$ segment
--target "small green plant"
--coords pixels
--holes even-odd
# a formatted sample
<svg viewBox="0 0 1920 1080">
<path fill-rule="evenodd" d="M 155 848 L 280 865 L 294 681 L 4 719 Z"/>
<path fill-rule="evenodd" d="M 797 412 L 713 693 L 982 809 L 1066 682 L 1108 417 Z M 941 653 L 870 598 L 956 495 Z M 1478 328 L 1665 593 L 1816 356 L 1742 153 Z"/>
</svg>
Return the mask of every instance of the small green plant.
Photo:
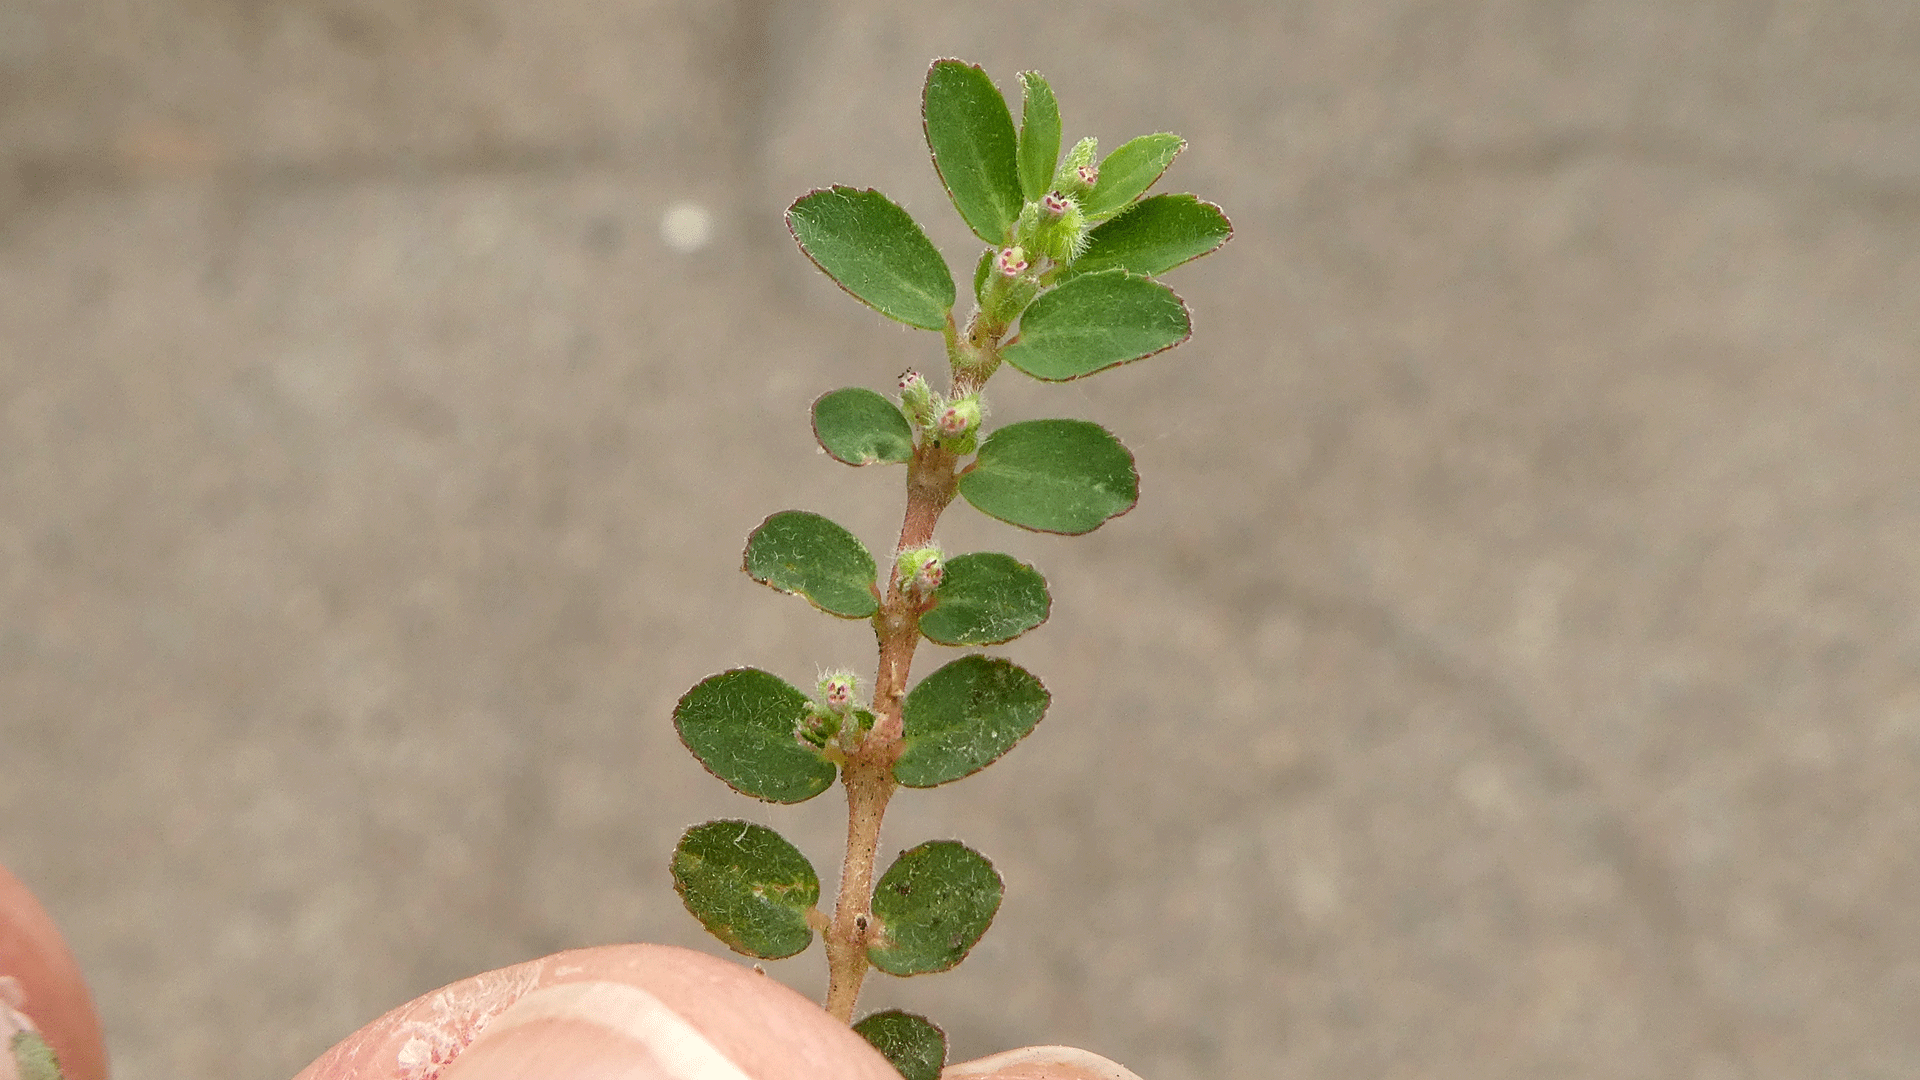
<svg viewBox="0 0 1920 1080">
<path fill-rule="evenodd" d="M 849 294 L 891 319 L 943 335 L 949 376 L 943 393 L 915 370 L 900 376 L 896 400 L 860 386 L 832 391 L 812 404 L 813 431 L 827 454 L 848 465 L 905 464 L 905 519 L 883 579 L 870 549 L 845 528 L 818 514 L 793 509 L 769 516 L 748 538 L 743 569 L 757 581 L 804 598 L 829 615 L 872 621 L 879 653 L 870 689 L 844 669 L 821 677 L 811 694 L 764 670 L 738 668 L 702 680 L 677 703 L 674 722 L 685 744 L 709 771 L 743 794 L 778 804 L 806 801 L 840 781 L 848 791 L 848 840 L 833 916 L 819 912 L 820 880 L 805 855 L 771 828 L 745 821 L 709 821 L 686 832 L 671 860 L 676 887 L 694 917 L 733 950 L 762 959 L 793 956 L 824 935 L 830 974 L 826 1010 L 849 1023 L 868 967 L 904 977 L 956 966 L 986 931 L 1000 904 L 1003 883 L 986 858 L 957 841 L 933 840 L 906 851 L 875 881 L 875 856 L 883 813 L 897 787 L 928 788 L 963 778 L 995 762 L 1038 724 L 1050 702 L 1041 680 L 1006 659 L 973 653 L 942 666 L 909 689 L 909 669 L 920 638 L 956 648 L 1001 645 L 1042 624 L 1052 601 L 1036 569 L 1001 553 L 946 554 L 934 542 L 935 524 L 956 495 L 986 514 L 1026 530 L 1085 534 L 1135 505 L 1139 484 L 1132 454 L 1099 424 L 1069 419 L 1030 420 L 984 432 L 982 388 L 1003 362 L 1041 381 L 1068 381 L 1158 353 L 1190 337 L 1188 309 L 1156 276 L 1220 247 L 1232 232 L 1220 209 L 1189 194 L 1146 195 L 1186 144 L 1175 134 L 1141 135 L 1100 158 L 1091 137 L 1061 155 L 1062 125 L 1054 94 L 1039 73 L 1022 73 L 1023 117 L 1017 130 L 1005 99 L 980 67 L 941 59 L 927 73 L 922 112 L 933 163 L 961 218 L 986 245 L 972 274 L 975 309 L 963 327 L 954 320 L 956 285 L 946 262 L 909 214 L 878 191 L 835 186 L 803 195 L 785 215 L 800 249 Z M 945 1060 L 944 1034 L 924 1018 L 889 1010 L 854 1026 L 909 1078 L 936 1076 Z"/>
</svg>

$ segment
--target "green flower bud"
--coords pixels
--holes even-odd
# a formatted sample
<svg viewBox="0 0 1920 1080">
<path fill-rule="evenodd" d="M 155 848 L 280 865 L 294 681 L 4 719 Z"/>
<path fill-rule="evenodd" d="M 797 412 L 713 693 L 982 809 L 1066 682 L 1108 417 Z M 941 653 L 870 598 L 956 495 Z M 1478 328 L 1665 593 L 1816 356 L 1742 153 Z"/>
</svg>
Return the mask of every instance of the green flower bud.
<svg viewBox="0 0 1920 1080">
<path fill-rule="evenodd" d="M 850 672 L 842 670 L 828 673 L 819 679 L 818 690 L 820 697 L 829 711 L 840 716 L 845 716 L 852 707 L 857 690 L 857 678 Z"/>
<path fill-rule="evenodd" d="M 1079 141 L 1068 153 L 1056 173 L 1053 189 L 1064 196 L 1073 197 L 1082 196 L 1094 186 L 1098 179 L 1097 156 L 1097 140 L 1091 136 Z"/>
<path fill-rule="evenodd" d="M 1036 231 L 1033 243 L 1038 253 L 1057 263 L 1069 263 L 1085 249 L 1087 235 L 1091 228 L 1076 199 L 1052 191 L 1042 198 L 1039 204 L 1043 211 L 1043 220 Z"/>
<path fill-rule="evenodd" d="M 822 750 L 841 733 L 843 725 L 841 717 L 815 706 L 797 723 L 795 734 L 797 742 Z"/>
<path fill-rule="evenodd" d="M 1045 218 L 1041 202 L 1026 202 L 1016 220 L 1013 231 L 1013 243 L 1022 246 L 1030 244 L 1043 226 Z"/>
<path fill-rule="evenodd" d="M 971 395 L 950 403 L 937 420 L 942 437 L 957 438 L 976 430 L 981 420 L 981 407 L 978 395 Z"/>
<path fill-rule="evenodd" d="M 926 429 L 932 425 L 934 413 L 935 396 L 923 376 L 915 370 L 910 369 L 900 376 L 899 385 L 901 392 L 900 406 L 903 414 L 916 429 Z"/>
<path fill-rule="evenodd" d="M 975 394 L 950 402 L 937 414 L 936 423 L 940 445 L 957 454 L 969 454 L 975 448 L 982 417 L 982 403 L 979 395 Z"/>
<path fill-rule="evenodd" d="M 902 552 L 897 559 L 897 568 L 902 588 L 908 595 L 922 599 L 930 596 L 944 579 L 944 560 L 940 549 L 935 545 Z"/>
</svg>

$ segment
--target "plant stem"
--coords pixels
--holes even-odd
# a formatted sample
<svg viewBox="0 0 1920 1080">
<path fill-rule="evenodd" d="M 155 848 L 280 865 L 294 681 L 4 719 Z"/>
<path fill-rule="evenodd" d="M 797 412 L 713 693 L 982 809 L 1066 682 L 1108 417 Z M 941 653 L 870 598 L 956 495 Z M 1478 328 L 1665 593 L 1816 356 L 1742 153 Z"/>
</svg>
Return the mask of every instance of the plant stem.
<svg viewBox="0 0 1920 1080">
<path fill-rule="evenodd" d="M 866 762 L 849 762 L 843 773 L 849 808 L 847 845 L 835 915 L 825 935 L 830 979 L 825 1011 L 845 1023 L 852 1024 L 853 1012 L 869 962 L 865 952 L 870 927 L 874 864 L 882 818 L 894 785 L 887 766 Z"/>
<path fill-rule="evenodd" d="M 847 843 L 834 917 L 824 936 L 830 969 L 826 1012 L 849 1024 L 869 964 L 866 951 L 872 928 L 871 906 L 875 858 L 884 811 L 896 785 L 891 772 L 903 731 L 902 706 L 912 659 L 919 637 L 918 619 L 923 605 L 902 588 L 897 559 L 891 571 L 887 594 L 874 621 L 879 652 L 872 706 L 877 721 L 858 752 L 851 756 L 842 770 L 849 810 Z M 956 455 L 930 443 L 917 449 L 909 464 L 906 505 L 897 552 L 929 545 L 940 515 L 956 494 Z"/>
</svg>

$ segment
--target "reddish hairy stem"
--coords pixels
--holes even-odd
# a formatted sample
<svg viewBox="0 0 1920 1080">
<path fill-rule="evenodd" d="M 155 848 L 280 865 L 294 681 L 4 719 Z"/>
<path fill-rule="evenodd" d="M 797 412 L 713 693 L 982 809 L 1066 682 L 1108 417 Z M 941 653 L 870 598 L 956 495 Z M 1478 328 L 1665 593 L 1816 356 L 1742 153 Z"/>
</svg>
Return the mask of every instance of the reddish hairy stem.
<svg viewBox="0 0 1920 1080">
<path fill-rule="evenodd" d="M 895 559 L 884 601 L 874 620 L 879 652 L 872 706 L 877 721 L 862 746 L 843 768 L 849 811 L 847 843 L 834 917 L 825 934 L 830 979 L 826 1010 L 849 1024 L 869 963 L 865 954 L 872 926 L 871 903 L 875 860 L 882 817 L 896 784 L 890 773 L 903 730 L 901 708 L 919 632 L 920 602 L 904 591 Z M 955 454 L 935 446 L 918 448 L 909 464 L 906 507 L 897 552 L 923 547 L 930 542 L 940 515 L 956 494 Z"/>
</svg>

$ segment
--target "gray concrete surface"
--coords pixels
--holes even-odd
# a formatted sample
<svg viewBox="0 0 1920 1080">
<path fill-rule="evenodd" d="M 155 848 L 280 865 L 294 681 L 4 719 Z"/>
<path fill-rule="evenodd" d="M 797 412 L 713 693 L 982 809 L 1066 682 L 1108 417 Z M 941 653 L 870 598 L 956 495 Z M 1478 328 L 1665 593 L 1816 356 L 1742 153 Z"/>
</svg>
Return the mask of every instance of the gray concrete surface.
<svg viewBox="0 0 1920 1080">
<path fill-rule="evenodd" d="M 998 419 L 1065 414 L 1106 422 L 1138 449 L 1146 490 L 1139 510 L 1084 540 L 1021 536 L 957 509 L 942 532 L 950 546 L 1012 549 L 1050 574 L 1057 614 L 1007 652 L 1050 681 L 1057 705 L 1031 740 L 980 779 L 898 801 L 888 845 L 957 834 L 998 860 L 1011 895 L 976 957 L 951 975 L 876 984 L 866 1001 L 928 1010 L 966 1056 L 1038 1040 L 1082 1043 L 1160 1080 L 1286 1077 L 1733 1079 L 1920 1076 L 1920 19 L 1909 0 L 1123 2 L 1093 5 L 375 0 L 0 1 L 0 858 L 40 891 L 93 977 L 121 1080 L 281 1078 L 385 1007 L 458 976 L 566 946 L 641 938 L 705 946 L 663 872 L 677 832 L 707 815 L 752 815 L 837 861 L 837 807 L 764 808 L 728 794 L 677 747 L 670 703 L 704 674 L 749 662 L 798 678 L 867 656 L 865 636 L 737 574 L 737 544 L 762 515 L 791 505 L 833 512 L 879 547 L 895 528 L 896 479 L 815 456 L 803 413 L 812 395 L 848 383 L 880 387 L 932 344 L 849 303 L 790 247 L 779 211 L 815 184 L 875 184 L 907 204 L 964 267 L 970 258 L 919 142 L 917 88 L 934 55 L 1050 75 L 1074 135 L 1177 130 L 1192 142 L 1166 183 L 1222 202 L 1239 229 L 1227 251 L 1177 273 L 1199 333 L 1176 353 L 1064 389 L 995 380 Z M 684 256 L 660 241 L 662 212 L 684 199 L 717 215 L 712 245 Z M 817 952 L 773 967 L 812 992 Z"/>
</svg>

